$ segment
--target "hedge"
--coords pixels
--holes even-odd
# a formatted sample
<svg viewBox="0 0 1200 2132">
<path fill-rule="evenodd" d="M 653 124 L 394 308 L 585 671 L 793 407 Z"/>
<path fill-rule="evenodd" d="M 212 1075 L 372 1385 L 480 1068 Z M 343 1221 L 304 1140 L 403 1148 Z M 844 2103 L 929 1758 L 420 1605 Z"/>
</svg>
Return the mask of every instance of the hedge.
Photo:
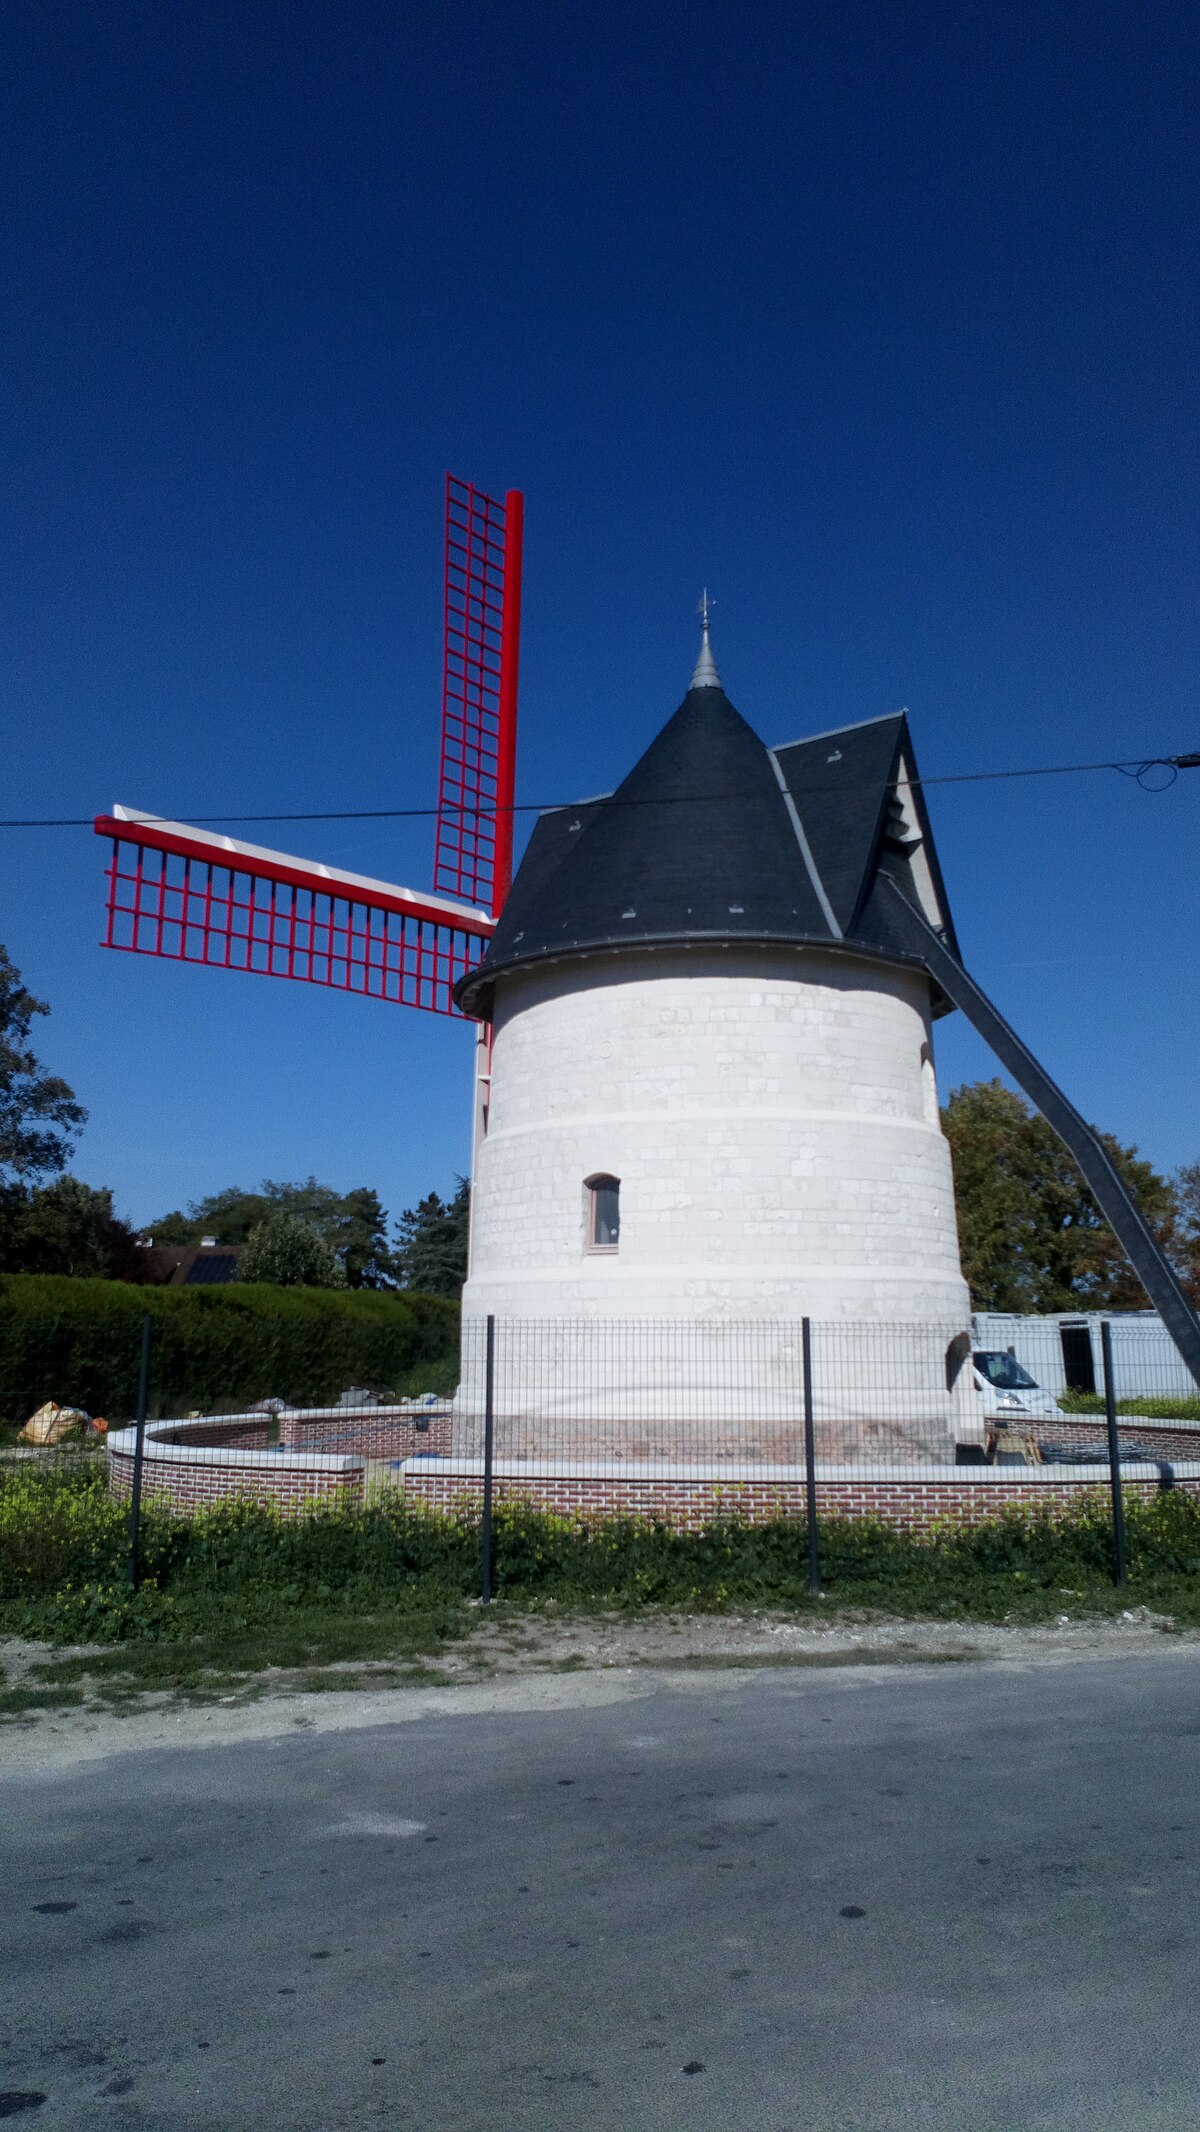
<svg viewBox="0 0 1200 2132">
<path fill-rule="evenodd" d="M 272 1395 L 303 1405 L 331 1404 L 350 1386 L 397 1390 L 413 1372 L 428 1364 L 442 1382 L 452 1381 L 458 1352 L 459 1307 L 444 1298 L 365 1291 L 335 1291 L 234 1284 L 209 1288 L 169 1288 L 47 1275 L 15 1275 L 0 1279 L 0 1425 L 20 1425 L 46 1398 L 80 1406 L 113 1422 L 129 1418 L 135 1407 L 143 1314 L 152 1317 L 150 1412 L 162 1416 L 236 1409 Z"/>
</svg>

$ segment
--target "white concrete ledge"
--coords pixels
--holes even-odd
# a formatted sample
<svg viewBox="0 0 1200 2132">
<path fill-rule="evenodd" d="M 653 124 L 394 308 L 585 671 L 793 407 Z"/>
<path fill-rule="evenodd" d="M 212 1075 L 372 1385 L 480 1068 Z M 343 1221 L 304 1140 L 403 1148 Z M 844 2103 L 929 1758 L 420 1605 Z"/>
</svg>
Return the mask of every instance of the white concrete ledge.
<svg viewBox="0 0 1200 2132">
<path fill-rule="evenodd" d="M 1117 1413 L 1118 1431 L 1135 1435 L 1142 1429 L 1161 1429 L 1195 1434 L 1200 1438 L 1200 1421 L 1188 1418 Z M 1039 1418 L 1035 1425 L 1040 1429 L 1050 1429 L 1063 1424 L 1106 1428 L 1105 1413 L 1091 1414 L 1064 1410 L 1061 1414 L 1049 1419 Z"/>
<path fill-rule="evenodd" d="M 283 1450 L 265 1447 L 223 1448 L 208 1445 L 164 1442 L 154 1431 L 169 1428 L 174 1433 L 188 1427 L 189 1423 L 147 1423 L 143 1454 L 144 1462 L 189 1467 L 260 1468 L 265 1472 L 362 1473 L 364 1454 L 337 1454 Z M 136 1427 L 110 1433 L 106 1441 L 107 1455 L 133 1458 L 136 1450 Z M 189 1424 L 195 1431 L 210 1425 L 207 1421 Z"/>
<path fill-rule="evenodd" d="M 582 1481 L 671 1482 L 733 1486 L 747 1484 L 805 1485 L 804 1465 L 702 1462 L 693 1464 L 630 1460 L 496 1460 L 493 1466 L 493 1480 L 544 1480 L 573 1479 Z M 1101 1464 L 1030 1465 L 816 1464 L 817 1484 L 896 1485 L 1004 1486 L 1014 1481 L 1035 1485 L 1109 1483 L 1108 1461 Z M 398 1462 L 404 1475 L 431 1473 L 443 1478 L 484 1481 L 483 1458 L 428 1455 Z M 1121 1463 L 1122 1479 L 1159 1482 L 1157 1463 Z M 1200 1479 L 1200 1461 L 1169 1462 L 1176 1479 Z"/>
<path fill-rule="evenodd" d="M 147 1427 L 199 1428 L 208 1426 L 242 1424 L 268 1424 L 272 1419 L 323 1423 L 329 1421 L 356 1422 L 380 1420 L 412 1421 L 421 1416 L 443 1415 L 452 1412 L 452 1400 L 447 1398 L 426 1406 L 418 1400 L 374 1407 L 332 1407 L 308 1409 L 300 1407 L 283 1406 L 277 1413 L 267 1413 L 260 1410 L 241 1412 L 224 1412 L 169 1421 L 162 1417 Z"/>
</svg>

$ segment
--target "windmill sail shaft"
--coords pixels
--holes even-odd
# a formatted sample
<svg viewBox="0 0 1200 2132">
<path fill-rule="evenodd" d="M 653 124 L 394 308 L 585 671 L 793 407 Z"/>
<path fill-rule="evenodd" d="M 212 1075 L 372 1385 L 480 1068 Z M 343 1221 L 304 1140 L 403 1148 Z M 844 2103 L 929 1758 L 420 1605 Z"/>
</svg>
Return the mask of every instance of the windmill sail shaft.
<svg viewBox="0 0 1200 2132">
<path fill-rule="evenodd" d="M 960 1008 L 1057 1134 L 1077 1164 L 1096 1201 L 1194 1378 L 1200 1385 L 1200 1322 L 1138 1207 L 1097 1136 L 891 876 L 881 870 L 876 891 L 884 894 L 894 933 L 924 962 L 930 974 L 953 1004 Z"/>
</svg>

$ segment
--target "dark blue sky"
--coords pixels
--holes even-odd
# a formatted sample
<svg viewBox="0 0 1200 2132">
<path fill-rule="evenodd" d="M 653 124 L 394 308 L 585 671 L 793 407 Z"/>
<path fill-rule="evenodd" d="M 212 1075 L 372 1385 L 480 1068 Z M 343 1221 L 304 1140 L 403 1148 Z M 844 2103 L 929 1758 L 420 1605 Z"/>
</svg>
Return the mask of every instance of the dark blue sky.
<svg viewBox="0 0 1200 2132">
<path fill-rule="evenodd" d="M 580 7 L 508 4 L 40 5 L 9 16 L 0 135 L 5 485 L 2 592 L 5 814 L 89 813 L 118 799 L 170 815 L 433 804 L 439 715 L 441 482 L 445 468 L 528 496 L 519 797 L 544 801 L 609 787 L 679 702 L 696 652 L 695 601 L 705 581 L 717 593 L 716 650 L 730 696 L 768 742 L 907 705 L 927 775 L 1197 748 L 1197 20 L 1182 6 L 818 5 Z M 39 1045 L 92 1111 L 76 1167 L 138 1220 L 229 1183 L 316 1173 L 336 1185 L 376 1182 L 394 1210 L 468 1164 L 471 1036 L 428 1015 L 99 952 L 102 847 L 84 831 L 0 836 L 0 936 L 54 1010 Z M 929 797 L 964 951 L 976 974 L 1085 1112 L 1166 1166 L 1200 1156 L 1193 1062 L 1200 1030 L 1194 970 L 1200 772 L 1155 798 L 1113 773 L 1074 779 L 933 788 Z M 432 826 L 345 825 L 242 833 L 420 887 L 431 879 Z M 994 1069 L 956 1017 L 938 1031 L 942 1090 Z"/>
</svg>

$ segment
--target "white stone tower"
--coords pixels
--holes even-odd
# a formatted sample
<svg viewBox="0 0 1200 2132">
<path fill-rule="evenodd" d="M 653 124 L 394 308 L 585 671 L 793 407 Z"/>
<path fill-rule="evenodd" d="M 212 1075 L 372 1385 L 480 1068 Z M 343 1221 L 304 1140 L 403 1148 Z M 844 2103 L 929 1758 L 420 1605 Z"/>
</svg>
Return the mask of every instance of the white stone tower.
<svg viewBox="0 0 1200 2132">
<path fill-rule="evenodd" d="M 931 1046 L 932 1021 L 945 1006 L 924 969 L 893 945 L 872 892 L 881 869 L 889 870 L 952 946 L 953 934 L 903 713 L 768 750 L 727 699 L 712 657 L 706 617 L 701 655 L 685 701 L 614 794 L 540 817 L 484 962 L 460 984 L 460 1003 L 493 1023 L 489 1089 L 477 1145 L 466 1319 L 676 1321 L 849 1320 L 938 1327 L 948 1346 L 969 1324 L 969 1300 L 960 1269 L 949 1150 L 940 1128 Z M 927 1391 L 949 1424 L 943 1346 Z"/>
</svg>

